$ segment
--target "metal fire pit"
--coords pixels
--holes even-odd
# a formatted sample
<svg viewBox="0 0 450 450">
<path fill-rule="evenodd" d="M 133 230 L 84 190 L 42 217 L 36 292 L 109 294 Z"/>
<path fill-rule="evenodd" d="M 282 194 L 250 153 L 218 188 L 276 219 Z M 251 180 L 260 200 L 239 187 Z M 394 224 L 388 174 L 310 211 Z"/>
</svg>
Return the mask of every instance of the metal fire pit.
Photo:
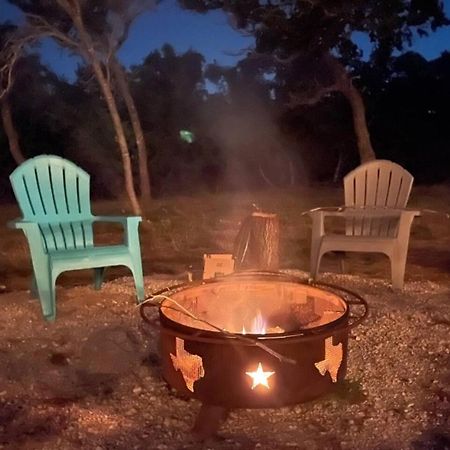
<svg viewBox="0 0 450 450">
<path fill-rule="evenodd" d="M 340 287 L 321 284 L 308 284 L 295 277 L 279 273 L 261 272 L 245 272 L 198 283 L 191 283 L 174 292 L 163 291 L 165 299 L 160 303 L 161 351 L 163 376 L 170 385 L 182 394 L 196 398 L 205 404 L 225 408 L 243 407 L 247 408 L 278 407 L 310 400 L 328 392 L 345 377 L 349 329 L 360 323 L 367 314 L 367 303 L 358 295 Z M 149 305 L 143 304 L 140 312 L 145 319 L 144 308 Z"/>
</svg>

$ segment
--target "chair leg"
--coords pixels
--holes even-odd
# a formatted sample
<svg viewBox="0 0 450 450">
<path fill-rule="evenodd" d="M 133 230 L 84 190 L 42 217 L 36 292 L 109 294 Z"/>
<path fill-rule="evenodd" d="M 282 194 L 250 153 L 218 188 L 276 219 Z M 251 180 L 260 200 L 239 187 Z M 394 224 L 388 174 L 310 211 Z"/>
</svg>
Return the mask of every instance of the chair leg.
<svg viewBox="0 0 450 450">
<path fill-rule="evenodd" d="M 104 267 L 100 267 L 98 268 L 94 268 L 94 289 L 99 290 L 101 287 L 103 281 L 104 273 L 106 268 Z"/>
<path fill-rule="evenodd" d="M 39 299 L 39 294 L 36 281 L 36 276 L 35 278 L 34 272 L 31 277 L 30 288 L 30 297 L 35 299 Z"/>
<path fill-rule="evenodd" d="M 390 255 L 391 268 L 392 288 L 395 289 L 402 290 L 404 285 L 404 279 L 406 263 L 407 255 L 407 251 L 397 250 L 395 249 L 391 256 Z"/>
<path fill-rule="evenodd" d="M 315 280 L 316 279 L 319 272 L 319 270 L 322 254 L 321 255 L 320 241 L 314 242 L 314 240 L 311 244 L 310 266 L 310 274 L 311 278 Z"/>
<path fill-rule="evenodd" d="M 54 321 L 56 317 L 55 287 L 55 284 L 51 277 L 50 273 L 48 273 L 43 276 L 38 276 L 36 279 L 37 290 L 39 295 L 39 299 L 41 304 L 41 308 L 45 319 L 49 321 Z"/>
<path fill-rule="evenodd" d="M 138 304 L 142 302 L 145 298 L 144 280 L 143 277 L 142 265 L 140 257 L 136 257 L 138 258 L 133 258 L 132 265 L 130 268 L 133 275 L 136 290 L 137 300 Z"/>
</svg>

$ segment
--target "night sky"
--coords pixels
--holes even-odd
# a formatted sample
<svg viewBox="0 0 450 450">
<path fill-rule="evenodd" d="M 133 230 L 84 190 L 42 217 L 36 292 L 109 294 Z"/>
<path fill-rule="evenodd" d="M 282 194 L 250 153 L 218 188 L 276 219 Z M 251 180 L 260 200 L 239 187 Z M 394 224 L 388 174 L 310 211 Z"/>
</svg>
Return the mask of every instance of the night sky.
<svg viewBox="0 0 450 450">
<path fill-rule="evenodd" d="M 177 5 L 175 0 L 165 0 L 154 10 L 146 13 L 139 17 L 132 27 L 129 38 L 122 48 L 119 55 L 121 60 L 126 66 L 141 63 L 144 57 L 152 50 L 161 48 L 164 43 L 170 43 L 177 52 L 183 52 L 191 48 L 198 51 L 205 56 L 207 63 L 215 60 L 219 63 L 225 65 L 232 65 L 244 55 L 247 48 L 252 45 L 252 38 L 241 34 L 230 26 L 226 15 L 220 11 L 214 11 L 204 15 L 180 9 Z M 79 61 L 78 57 L 72 56 L 48 39 L 42 43 L 40 50 L 43 62 L 51 67 L 54 71 L 70 80 L 74 80 L 74 72 Z M 450 27 L 445 27 L 425 38 L 416 38 L 411 49 L 420 53 L 429 60 L 437 57 L 445 50 L 450 50 Z M 10 20 L 14 22 L 20 22 L 21 14 L 19 10 L 11 5 L 5 0 L 0 0 L 0 13 L 1 21 Z M 366 36 L 358 33 L 354 38 L 364 53 L 366 59 L 370 52 L 370 44 Z M 445 10 L 450 17 L 450 0 L 444 0 Z"/>
</svg>

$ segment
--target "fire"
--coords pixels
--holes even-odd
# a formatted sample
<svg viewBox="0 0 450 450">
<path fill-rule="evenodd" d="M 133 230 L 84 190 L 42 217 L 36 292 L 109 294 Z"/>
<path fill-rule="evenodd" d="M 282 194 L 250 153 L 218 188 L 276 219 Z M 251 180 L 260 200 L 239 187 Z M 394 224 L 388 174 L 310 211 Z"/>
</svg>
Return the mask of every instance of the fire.
<svg viewBox="0 0 450 450">
<path fill-rule="evenodd" d="M 253 334 L 266 334 L 267 330 L 266 326 L 266 322 L 264 319 L 260 310 L 258 310 L 255 317 L 252 322 L 250 330 L 248 333 Z M 247 334 L 247 329 L 246 331 L 245 326 L 243 326 L 241 334 Z"/>
</svg>

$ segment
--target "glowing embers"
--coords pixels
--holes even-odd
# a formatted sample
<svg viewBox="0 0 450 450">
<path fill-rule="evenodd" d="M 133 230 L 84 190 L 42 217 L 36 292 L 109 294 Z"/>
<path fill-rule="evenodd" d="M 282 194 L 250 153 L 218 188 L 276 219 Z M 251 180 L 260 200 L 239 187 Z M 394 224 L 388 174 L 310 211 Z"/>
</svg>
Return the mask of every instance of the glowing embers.
<svg viewBox="0 0 450 450">
<path fill-rule="evenodd" d="M 330 375 L 333 382 L 336 383 L 337 381 L 337 376 L 342 360 L 343 356 L 343 352 L 342 343 L 336 344 L 338 345 L 333 345 L 332 340 L 333 339 L 330 335 L 325 341 L 325 359 L 319 362 L 315 363 L 315 366 L 322 376 L 324 376 L 328 370 Z"/>
<path fill-rule="evenodd" d="M 268 378 L 275 374 L 275 372 L 267 372 L 263 370 L 262 365 L 259 361 L 258 366 L 256 371 L 246 372 L 245 372 L 248 376 L 252 378 L 253 382 L 251 389 L 256 389 L 254 388 L 260 385 L 261 385 L 269 389 L 270 387 L 268 382 Z"/>
<path fill-rule="evenodd" d="M 173 366 L 176 370 L 180 370 L 187 388 L 192 392 L 194 392 L 194 383 L 205 375 L 202 358 L 198 355 L 192 354 L 186 351 L 184 347 L 184 340 L 176 337 L 176 355 L 170 354 Z"/>
</svg>

